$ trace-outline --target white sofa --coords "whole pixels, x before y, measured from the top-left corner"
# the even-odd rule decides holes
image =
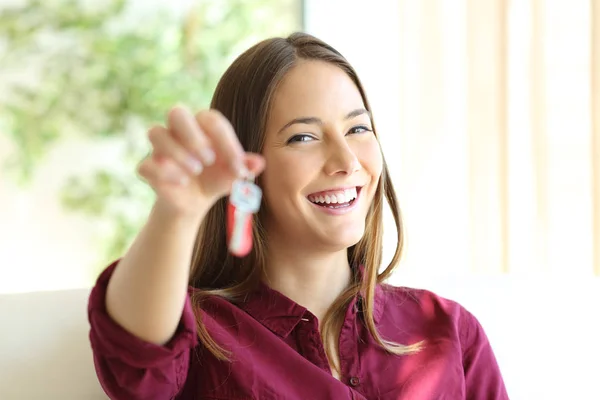
[[[459,301],[477,316],[486,330],[497,355],[511,398],[519,400],[538,400],[559,399],[600,400],[600,281],[589,279],[576,280],[502,277],[398,277],[406,284],[431,289],[442,295]],[[24,400],[33,399],[90,400],[107,399],[96,379],[88,340],[87,305],[88,289],[0,295],[0,400]]]
[[[0,360],[0,400],[54,399],[93,400],[107,399],[96,378],[88,338],[89,326],[87,322],[87,301],[89,289],[55,291],[0,295],[0,319],[1,323]]]

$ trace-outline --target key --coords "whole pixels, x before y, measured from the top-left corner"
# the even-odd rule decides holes
[[[227,228],[228,248],[230,253],[238,257],[244,257],[252,250],[252,234],[253,214],[259,210],[262,196],[262,190],[253,182],[254,178],[249,176],[245,179],[239,179],[234,181],[229,199],[227,211]]]

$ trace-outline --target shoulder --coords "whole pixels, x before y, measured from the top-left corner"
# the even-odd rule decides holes
[[[493,350],[484,329],[477,318],[459,302],[443,297],[429,290],[381,285],[380,290],[384,308],[381,326],[385,328],[388,334],[399,338],[401,342],[412,343],[424,339],[426,348],[425,353],[448,354],[454,354],[454,359],[459,360],[464,376],[466,398],[484,398],[502,400],[508,399],[502,375]],[[448,353],[449,349],[455,349]]]
[[[424,337],[434,333],[450,335],[461,342],[462,346],[467,346],[478,333],[484,333],[476,317],[467,309],[457,301],[447,298],[429,290],[402,286],[394,286],[387,284],[380,284],[378,288],[382,313],[382,321],[409,328],[415,333],[421,333]]]
[[[378,288],[384,309],[389,312],[419,312],[431,316],[454,318],[458,318],[464,313],[469,313],[461,304],[454,300],[442,296],[430,290],[401,286],[395,286],[387,284],[380,284]]]
[[[465,398],[484,398],[498,400],[508,399],[501,374],[493,351],[483,328],[475,316],[460,303],[428,290],[405,287],[399,287],[382,284],[377,288],[382,310],[378,329],[383,336],[399,343],[411,344],[423,341],[424,349],[415,355],[417,364],[422,365],[429,363],[431,370],[438,361],[451,366],[454,371],[460,369],[464,382]]]

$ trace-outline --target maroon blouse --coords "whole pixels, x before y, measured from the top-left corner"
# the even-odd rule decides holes
[[[163,346],[147,343],[126,332],[107,315],[105,307],[106,287],[115,264],[101,274],[90,296],[88,313],[91,326],[90,336],[95,366],[100,383],[111,399],[135,400],[140,399],[236,399],[285,400],[355,399],[407,399],[414,400],[437,399],[509,399],[494,355],[483,329],[475,317],[458,304],[428,291],[384,285],[377,286],[374,311],[376,326],[383,337],[398,343],[409,344],[425,340],[425,346],[419,353],[405,356],[389,355],[373,341],[363,323],[360,296],[347,309],[339,340],[341,382],[332,376],[319,333],[318,321],[309,311],[278,292],[263,285],[242,304],[236,305],[217,297],[209,298],[201,310],[193,308],[188,297],[177,332],[169,343]],[[201,317],[213,338],[233,354],[232,362],[220,362],[196,342],[195,313]]]

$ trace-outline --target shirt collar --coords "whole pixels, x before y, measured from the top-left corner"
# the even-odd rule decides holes
[[[247,295],[245,299],[237,305],[264,326],[276,334],[282,337],[287,337],[306,315],[308,310],[281,293],[271,288],[261,281],[256,289]],[[384,288],[378,284],[375,289],[374,310],[373,314],[375,324],[379,323],[384,310],[385,297]],[[353,315],[362,314],[364,305],[364,296],[360,292],[351,302],[349,306],[353,311]],[[364,271],[364,267],[360,266],[356,271],[360,278]]]
[[[385,300],[385,296],[384,289],[383,285],[377,284],[375,288],[373,316],[375,324],[378,324],[380,320],[384,310]],[[363,313],[365,301],[364,293],[361,292],[353,302],[354,304],[354,311]],[[355,270],[358,279],[362,280],[364,276],[365,268],[364,264],[360,264]]]
[[[298,304],[281,293],[267,286],[264,282],[260,282],[257,289],[250,293],[238,306],[267,328],[282,337],[287,337],[306,314],[307,310],[306,308]]]
[[[375,289],[374,299],[374,303],[373,316],[375,324],[379,323],[383,314],[385,303],[385,289],[382,285],[378,284]],[[352,305],[355,312],[362,314],[364,310],[365,298],[361,292],[353,301]]]

